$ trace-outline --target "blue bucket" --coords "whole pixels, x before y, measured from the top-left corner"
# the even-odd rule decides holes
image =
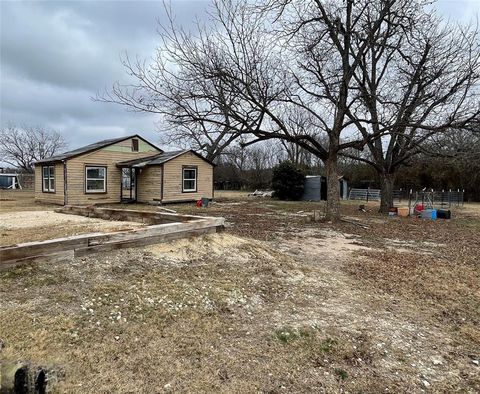
[[[433,209],[426,209],[421,212],[421,218],[435,220],[437,219],[437,210]]]

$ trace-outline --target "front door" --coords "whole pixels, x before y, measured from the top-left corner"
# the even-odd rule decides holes
[[[121,200],[124,201],[136,201],[136,168],[122,168],[122,177]]]

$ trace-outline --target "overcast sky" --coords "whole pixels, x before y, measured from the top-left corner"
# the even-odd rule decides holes
[[[165,13],[162,1],[129,1],[125,0],[109,1],[40,1],[0,0],[1,28],[1,48],[0,81],[1,87],[0,108],[1,126],[12,124],[40,125],[61,132],[66,138],[71,149],[103,139],[138,133],[154,142],[159,142],[155,124],[158,119],[155,115],[128,112],[121,106],[91,101],[97,91],[110,87],[117,80],[125,82],[127,78],[119,60],[125,52],[145,58],[151,57],[158,42],[156,20],[165,21]],[[467,22],[480,13],[480,0],[441,0],[434,6],[445,19]],[[177,1],[172,1],[172,7],[178,22],[185,26],[192,25],[197,17],[202,19],[209,4],[208,0]]]

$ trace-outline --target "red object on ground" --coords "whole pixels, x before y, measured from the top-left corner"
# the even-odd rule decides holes
[[[415,207],[415,211],[420,212],[422,212],[425,208],[426,207],[422,204],[417,204]]]
[[[196,206],[198,207],[202,207],[202,200],[200,199],[196,201]]]

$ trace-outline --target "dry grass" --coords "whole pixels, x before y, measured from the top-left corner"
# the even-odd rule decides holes
[[[112,253],[106,253],[70,261],[21,267],[0,273],[0,339],[5,345],[0,354],[4,361],[27,360],[65,370],[65,378],[53,387],[57,392],[266,392],[364,392],[476,392],[480,390],[479,367],[473,362],[480,357],[480,340],[477,329],[480,319],[479,221],[476,210],[458,212],[450,222],[388,219],[373,212],[359,213],[355,204],[343,204],[344,214],[370,224],[368,229],[349,224],[305,223],[299,211],[309,211],[322,205],[314,203],[287,203],[227,195],[207,209],[198,209],[190,204],[168,206],[181,212],[225,216],[230,225],[223,234]]]
[[[24,211],[47,210],[52,210],[59,205],[48,204],[44,204],[36,203],[34,199],[33,191],[29,190],[4,190],[0,189],[0,213],[5,212],[19,212]]]

